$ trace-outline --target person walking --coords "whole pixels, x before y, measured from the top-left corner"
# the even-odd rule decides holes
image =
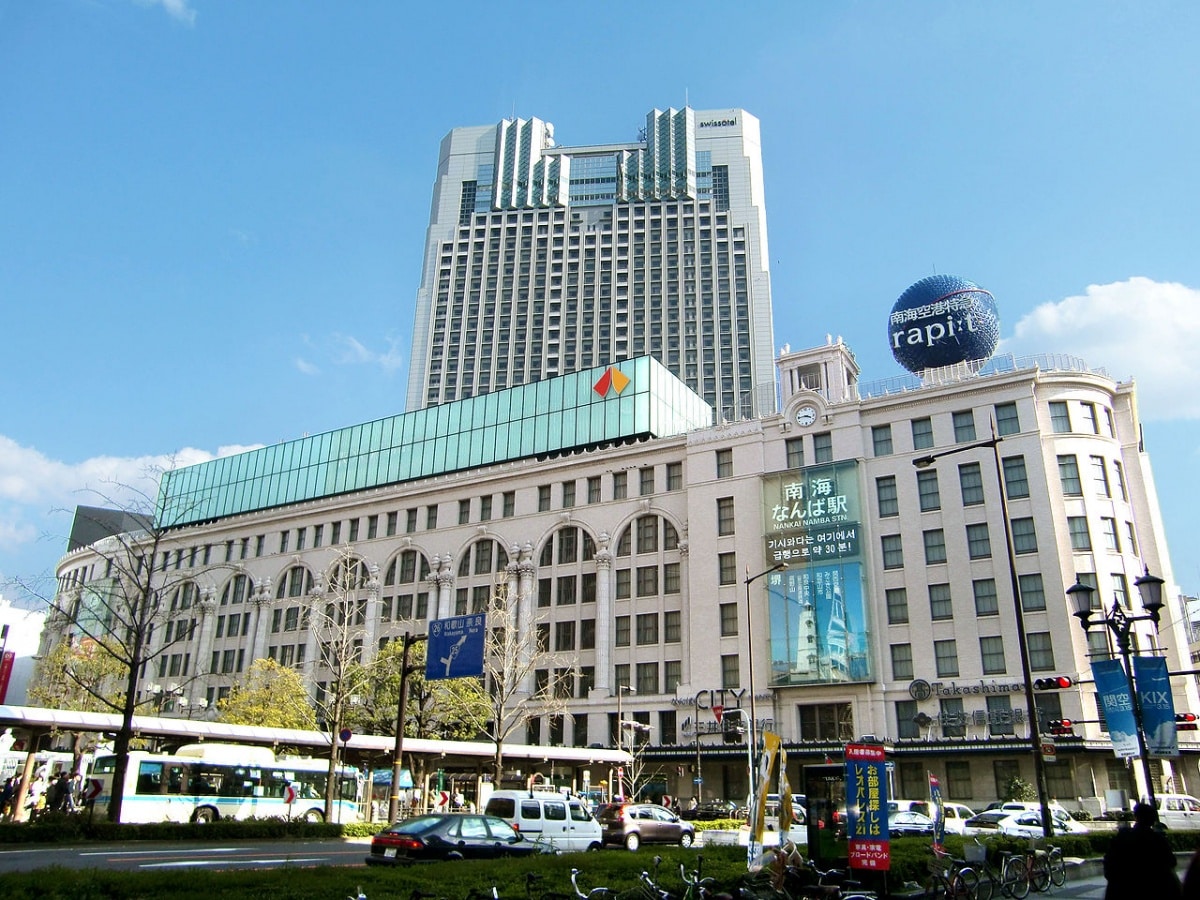
[[[0,789],[0,821],[6,822],[10,820],[11,812],[11,808],[15,801],[16,791],[15,779],[12,777],[7,777]]]
[[[1139,802],[1134,808],[1134,823],[1132,827],[1119,829],[1103,859],[1104,874],[1107,882],[1105,900],[1141,900],[1152,897],[1156,900],[1180,900],[1181,886],[1176,870],[1176,860],[1167,837],[1158,827],[1158,811],[1151,803]]]

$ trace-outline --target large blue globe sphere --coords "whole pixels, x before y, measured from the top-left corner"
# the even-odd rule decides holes
[[[897,362],[910,372],[917,373],[925,370],[966,362],[976,369],[993,354],[999,339],[999,321],[995,301],[991,294],[972,282],[954,275],[933,275],[911,285],[893,305],[889,319],[889,345]]]

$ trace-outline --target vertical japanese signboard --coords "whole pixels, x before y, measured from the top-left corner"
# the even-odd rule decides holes
[[[863,744],[848,744],[846,748],[846,785],[848,820],[849,865],[853,868],[876,870],[890,869],[890,848],[888,828],[887,786],[883,746]]]

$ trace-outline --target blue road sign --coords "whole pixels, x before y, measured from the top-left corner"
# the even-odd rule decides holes
[[[429,627],[425,678],[430,681],[464,677],[475,677],[483,674],[483,661],[486,632],[486,615],[481,613],[432,621]]]

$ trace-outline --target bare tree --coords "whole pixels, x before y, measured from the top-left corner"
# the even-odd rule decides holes
[[[122,669],[120,661],[110,652],[105,643],[90,638],[78,639],[72,635],[52,646],[47,654],[38,659],[28,694],[32,703],[48,708],[95,712],[109,712],[120,707],[120,695],[116,687],[121,681]],[[95,734],[78,731],[72,733],[73,771],[79,771],[83,754],[94,744]]]
[[[159,675],[175,678],[178,689],[194,676],[183,663],[185,655],[171,652],[194,637],[201,594],[196,566],[182,566],[185,548],[171,540],[168,525],[154,520],[154,498],[123,484],[120,493],[135,498],[132,504],[116,504],[110,496],[99,495],[107,507],[77,507],[73,533],[72,550],[84,534],[98,559],[86,575],[65,577],[52,598],[48,598],[49,610],[43,642],[43,655],[53,655],[58,643],[93,647],[112,668],[111,678],[88,684],[82,677],[75,682],[96,709],[109,710],[122,716],[114,741],[115,766],[114,784],[123,784],[129,761],[128,755],[134,736],[133,718],[142,706],[162,703],[163,696],[140,690],[142,680],[156,663]],[[119,822],[123,798],[121,791],[114,791],[108,809],[108,819]],[[33,690],[52,690],[51,673],[45,669]]]
[[[506,583],[494,586],[487,609],[489,634],[484,656],[484,679],[489,701],[490,720],[484,723],[483,732],[494,745],[493,778],[498,786],[503,776],[503,745],[519,728],[526,727],[535,717],[565,715],[580,675],[572,654],[551,652],[549,626],[544,615],[539,616],[528,602],[519,603],[519,598],[510,597]]]
[[[340,549],[325,586],[319,584],[308,612],[308,627],[315,639],[317,671],[328,680],[320,681],[313,698],[318,720],[330,738],[330,755],[325,801],[325,814],[327,821],[333,814],[339,780],[337,776],[342,746],[340,735],[354,719],[353,707],[361,705],[363,698],[370,695],[379,671],[378,658],[364,664],[364,641],[367,635],[366,618],[369,599],[379,588],[378,572],[347,547]]]

